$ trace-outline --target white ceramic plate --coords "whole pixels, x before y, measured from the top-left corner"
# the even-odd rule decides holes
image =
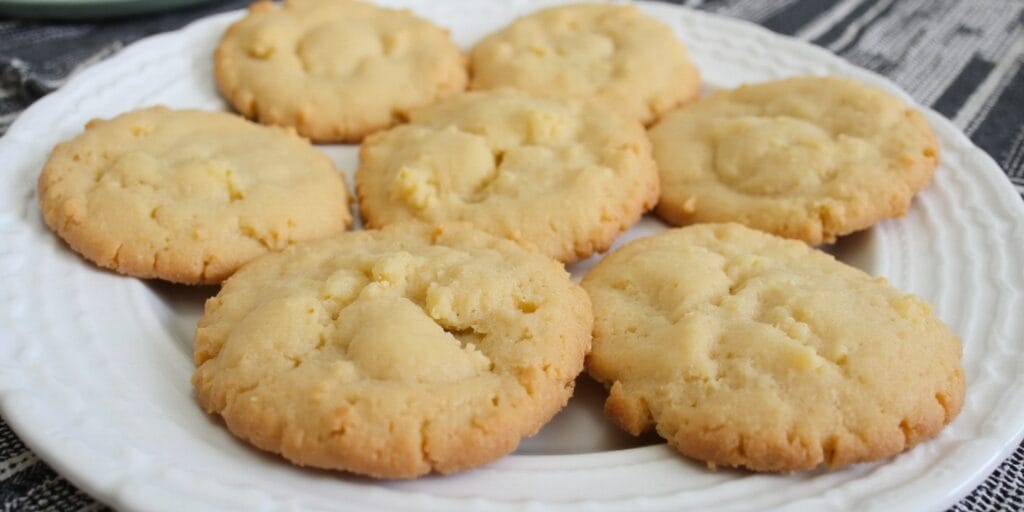
[[[3,180],[0,184],[0,292],[0,403],[4,417],[32,449],[81,488],[117,508],[144,510],[318,510],[322,509],[439,510],[584,509],[736,510],[741,509],[843,510],[940,509],[975,487],[1019,442],[1024,424],[1024,300],[1024,206],[997,165],[945,120],[932,112],[927,115],[940,141],[943,162],[932,185],[916,199],[909,214],[843,240],[835,250],[839,257],[931,301],[937,312],[963,339],[969,393],[962,414],[937,438],[893,459],[836,471],[770,476],[723,470],[714,472],[679,456],[653,438],[630,439],[601,419],[601,391],[585,379],[570,406],[515,454],[479,469],[456,475],[387,484],[337,473],[299,469],[237,441],[195,405],[190,386],[192,332],[204,299],[217,291],[140,281],[97,269],[75,255],[41,224],[34,182],[51,146],[78,133],[85,121],[156,103],[177,107],[224,108],[213,87],[211,54],[222,31],[240,13],[229,13],[135,44],[112,59],[88,69],[23,114],[0,142]],[[798,74],[836,74],[868,82],[907,97],[884,79],[848,65],[828,53],[743,23],[655,3],[640,7],[671,26],[688,45],[710,89]],[[399,2],[449,28],[464,47],[517,16],[540,6],[538,2],[412,1]],[[355,147],[324,147],[343,170],[356,168]],[[647,218],[622,239],[664,229],[657,221]],[[593,261],[574,266],[577,274]]]

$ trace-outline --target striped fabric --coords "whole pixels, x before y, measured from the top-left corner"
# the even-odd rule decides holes
[[[889,77],[916,99],[948,117],[1004,169],[1020,193],[1024,194],[1024,0],[689,0],[682,3],[694,8],[748,20],[770,29],[824,47],[851,62]],[[248,0],[231,1],[144,19],[131,19],[100,24],[27,22],[0,19],[0,134],[31,102],[60,86],[73,71],[106,57],[140,37],[178,27],[195,18],[243,6]],[[69,484],[34,456],[0,420],[0,505],[3,511],[67,510],[97,510],[105,508]],[[957,511],[1024,510],[1024,446],[1011,456],[981,485],[951,509]]]

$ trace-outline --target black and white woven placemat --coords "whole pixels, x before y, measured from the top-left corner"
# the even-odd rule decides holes
[[[920,102],[948,117],[1003,168],[1019,192],[1024,194],[1024,0],[691,0],[682,2],[694,8],[749,20],[775,31],[820,45],[854,63],[889,77]],[[0,19],[0,135],[34,100],[59,87],[74,71],[111,55],[138,38],[179,27],[197,18],[246,5],[250,0],[226,0],[219,3],[162,15],[97,23],[52,23]],[[31,453],[0,419],[0,505],[3,511],[68,510],[99,510],[105,508],[64,480]],[[951,509],[957,511],[1024,510],[1024,447],[1020,448],[974,491]]]

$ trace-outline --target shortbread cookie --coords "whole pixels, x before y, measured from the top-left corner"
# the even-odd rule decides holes
[[[927,185],[938,161],[937,141],[921,114],[885,92],[852,81],[829,77],[799,77],[720,92],[666,116],[650,132],[663,187],[657,213],[673,224],[734,221],[785,237],[800,239],[810,244],[833,243],[836,237],[869,227],[882,219],[905,214],[913,195]]]
[[[462,226],[427,227],[418,223],[385,229],[347,233],[328,240],[296,246],[253,262],[226,281],[220,293],[208,302],[196,334],[194,387],[203,409],[222,416],[231,432],[260,448],[283,455],[294,464],[344,470],[382,478],[412,478],[433,471],[448,473],[481,465],[513,451],[522,437],[534,434],[568,401],[590,343],[592,316],[588,297],[557,262],[504,240]]]
[[[351,0],[286,0],[280,9],[267,0],[253,4],[247,17],[228,28],[216,51],[215,74],[219,90],[239,112],[262,123],[295,127],[299,133],[319,142],[359,141],[367,134],[394,124],[410,109],[422,106],[464,89],[467,81],[464,56],[445,30],[406,11],[390,10]]]
[[[509,26],[483,39],[471,50],[472,89],[513,87],[535,94],[564,98],[590,98],[616,109],[646,125],[663,113],[696,96],[699,88],[699,75],[681,43],[667,26],[641,12],[636,6],[596,3],[549,8],[518,19]]]
[[[40,201],[46,223],[77,252],[99,265],[128,275],[193,284],[219,283],[247,261],[296,241],[316,239],[344,231],[351,222],[348,194],[342,177],[330,160],[291,130],[257,125],[232,114],[200,111],[176,111],[155,107],[88,123],[83,134],[56,146],[39,179]]]
[[[934,435],[958,414],[965,395],[960,340],[933,314],[928,304],[798,241],[784,239],[735,224],[704,224],[673,230],[629,244],[603,260],[583,280],[595,311],[594,345],[587,364],[588,372],[611,389],[604,412],[626,431],[636,435],[652,426],[680,452],[714,466],[737,466],[759,471],[807,470],[824,464],[831,468],[892,456]]]
[[[657,173],[642,125],[595,105],[532,97],[516,91],[466,93],[412,113],[411,123],[372,136],[363,143],[356,181],[361,212],[368,227],[377,227],[412,219],[433,223],[453,220],[470,222],[491,233],[533,245],[554,258],[569,262],[606,249],[614,238],[654,205],[658,192]]]

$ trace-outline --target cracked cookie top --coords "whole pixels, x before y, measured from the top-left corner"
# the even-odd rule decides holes
[[[799,77],[750,85],[717,93],[665,116],[650,131],[662,187],[657,213],[674,225],[704,222],[737,222],[785,237],[800,239],[812,245],[835,242],[836,237],[867,228],[882,219],[904,214],[914,194],[928,184],[938,162],[938,145],[923,115],[888,93],[853,81],[832,77]]]
[[[349,232],[338,237],[293,247],[252,262],[225,282],[220,293],[208,301],[196,333],[194,348],[197,368],[192,381],[203,409],[221,415],[232,432],[265,450],[280,454],[296,464],[343,470],[384,478],[409,478],[435,471],[447,473],[480,465],[513,451],[522,437],[532,435],[567,403],[589,346],[592,321],[589,299],[557,262],[505,240],[462,226],[429,227],[419,224],[406,224],[379,230]]]
[[[239,112],[262,123],[295,127],[300,134],[319,142],[359,141],[367,134],[398,122],[408,111],[465,89],[467,79],[465,56],[451,40],[447,31],[406,11],[393,10],[351,0],[286,0],[281,8],[266,0],[251,5],[248,16],[228,28],[217,49],[215,59],[215,76],[220,91]]]
[[[410,123],[373,135],[362,144],[356,182],[360,209],[367,225],[373,228],[413,219],[429,223],[464,220],[490,233],[534,245],[542,252],[567,263],[606,249],[615,237],[638,220],[657,200],[658,182],[649,142],[640,124],[594,104],[539,98],[512,90],[465,93],[412,113]]]
[[[634,241],[602,260],[581,283],[593,300],[595,319],[593,349],[587,361],[588,372],[610,389],[604,412],[627,432],[638,434],[652,427],[682,453],[707,462],[709,466],[737,466],[759,471],[788,471],[812,469],[823,463],[831,468],[891,456],[933,436],[957,415],[965,398],[960,341],[931,311],[930,305],[798,241],[787,240],[735,224],[701,224]]]
[[[39,178],[39,194],[45,222],[78,253],[99,265],[129,275],[192,284],[219,283],[246,262],[269,251],[279,250],[294,242],[315,239],[344,231],[351,221],[348,193],[342,177],[328,158],[290,130],[257,125],[232,114],[197,111],[175,111],[156,107],[123,114],[111,120],[91,120],[82,134],[55,147]]]
[[[518,19],[507,27],[484,38],[470,51],[471,89],[512,87],[535,94],[570,99],[588,98],[601,103],[645,124],[652,122],[663,113],[697,96],[700,74],[687,56],[685,48],[666,25],[642,13],[636,6],[594,3],[548,8]]]

